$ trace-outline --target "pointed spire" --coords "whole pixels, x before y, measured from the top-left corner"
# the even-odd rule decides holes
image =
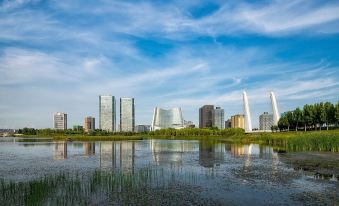
[[[278,109],[276,98],[273,92],[270,92],[271,104],[272,104],[273,118],[273,125],[278,125],[278,122],[280,118],[280,115]]]
[[[244,111],[245,125],[245,132],[251,132],[252,130],[252,125],[250,112],[248,100],[247,94],[244,90],[243,92],[243,99],[244,109],[243,107]]]

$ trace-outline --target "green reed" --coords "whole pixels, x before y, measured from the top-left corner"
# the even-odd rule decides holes
[[[149,167],[135,172],[109,171],[103,171],[97,170],[85,175],[76,173],[62,172],[26,182],[20,182],[6,181],[0,178],[0,202],[6,205],[86,205],[99,204],[139,205],[161,205],[167,202],[172,204],[176,202],[180,202],[183,198],[181,193],[177,194],[175,187],[177,185],[190,185],[197,182],[197,176],[193,173],[178,174],[179,173],[162,169],[157,169]],[[163,192],[174,194],[168,196],[166,200],[163,197]],[[190,195],[195,198],[188,190],[185,198]]]

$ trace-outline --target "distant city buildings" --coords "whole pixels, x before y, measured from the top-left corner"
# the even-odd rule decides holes
[[[133,131],[138,132],[146,132],[150,131],[150,127],[152,126],[149,125],[137,125],[136,127],[135,125],[135,130]]]
[[[224,129],[224,109],[221,109],[221,107],[216,107],[213,111],[212,109],[213,123],[213,127],[217,127],[219,129]]]
[[[231,119],[227,119],[229,120],[225,121],[225,128],[231,128]]]
[[[55,112],[53,117],[54,121],[54,129],[61,130],[66,130],[67,128],[67,115],[66,113],[58,112],[56,114]]]
[[[135,123],[135,113],[134,98],[120,98],[120,131],[125,132],[132,132],[134,131]]]
[[[73,130],[78,131],[83,130],[83,126],[79,125],[74,125],[73,128]]]
[[[268,112],[265,112],[259,116],[259,129],[262,130],[271,130],[271,128],[274,124],[273,114],[268,114]]]
[[[88,132],[94,130],[95,130],[95,118],[90,116],[86,117],[85,116],[84,123],[84,131]]]
[[[195,126],[193,122],[192,121],[188,121],[184,120],[184,127],[187,128],[195,128]]]
[[[151,130],[154,131],[160,129],[170,128],[179,129],[184,128],[182,113],[181,108],[175,108],[167,110],[156,107],[154,110],[154,112],[151,126]]]
[[[107,95],[109,96],[99,96],[99,128],[103,130],[110,131],[116,131],[116,104],[115,97],[113,96]]]
[[[214,105],[205,105],[199,109],[199,128],[203,128],[212,127],[213,125],[213,115]]]
[[[231,128],[240,128],[245,129],[245,126],[244,115],[238,114],[237,115],[231,116]]]

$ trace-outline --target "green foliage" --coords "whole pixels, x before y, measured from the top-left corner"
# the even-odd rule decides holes
[[[331,102],[324,102],[326,103],[320,102],[322,103],[317,103],[313,105],[307,105],[309,104],[304,105],[302,111],[298,106],[295,110],[286,112],[280,119],[278,123],[280,130],[288,130],[293,129],[296,131],[302,126],[306,132],[307,129],[317,129],[318,127],[320,131],[322,127],[325,123],[328,130],[329,127],[335,127],[339,120],[339,108],[338,103],[335,107]]]
[[[150,132],[149,133],[150,136],[162,136],[181,137],[186,137],[191,136],[189,137],[200,136],[225,136],[240,135],[244,134],[244,130],[239,128],[229,128],[221,130],[220,130],[216,128],[202,128],[204,129],[196,128],[186,128],[178,130],[176,129],[171,128],[167,129],[162,129]]]

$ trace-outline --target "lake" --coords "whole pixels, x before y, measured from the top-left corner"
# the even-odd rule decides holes
[[[289,152],[277,151],[271,147],[255,144],[242,145],[217,142],[174,140],[107,141],[97,142],[55,142],[49,139],[40,139],[0,138],[0,205],[22,204],[51,205],[122,205],[126,204],[137,205],[285,205],[339,205],[339,177],[338,168],[335,164],[339,164],[339,154],[323,152]]]

